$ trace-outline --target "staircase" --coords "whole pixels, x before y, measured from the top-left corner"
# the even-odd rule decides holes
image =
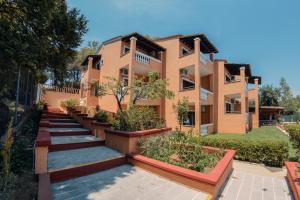
[[[42,115],[43,121],[48,120],[48,125],[44,130],[50,132],[51,143],[48,147],[49,150],[48,155],[48,173],[50,177],[51,184],[73,178],[90,174],[122,165],[126,163],[126,159],[125,155],[105,146],[105,140],[93,136],[91,131],[83,127],[72,118],[65,114],[56,110],[55,112],[48,112]]]

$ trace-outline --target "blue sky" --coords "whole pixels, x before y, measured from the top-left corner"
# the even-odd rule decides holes
[[[286,78],[294,93],[300,95],[300,0],[254,0],[68,0],[69,6],[78,8],[87,17],[89,30],[84,39],[83,46],[88,41],[96,40],[100,42],[115,36],[126,34],[133,32],[138,32],[155,36],[166,36],[179,33],[182,34],[205,33],[214,45],[218,48],[219,52],[216,56],[218,58],[225,58],[230,62],[251,63],[253,74],[262,76],[263,80],[263,84],[272,84],[277,86],[281,77]]]

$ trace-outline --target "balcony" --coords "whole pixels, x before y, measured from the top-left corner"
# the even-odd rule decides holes
[[[151,56],[145,54],[138,51],[136,51],[135,56],[135,60],[144,64],[149,65],[150,65],[151,60],[155,61],[159,63],[161,63],[161,60],[155,58]]]
[[[200,53],[200,62],[204,65],[209,64],[207,63],[212,64],[214,63],[210,60],[209,54],[205,54],[201,52]]]
[[[202,104],[205,105],[209,105],[213,104],[213,92],[210,91],[203,88],[200,88],[200,99],[202,100]]]
[[[207,135],[208,133],[212,133],[213,131],[213,123],[209,123],[211,124],[201,124],[201,128],[200,133],[201,136]]]

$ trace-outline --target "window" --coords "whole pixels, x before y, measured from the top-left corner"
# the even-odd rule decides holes
[[[128,77],[122,77],[122,82],[123,86],[128,86]]]
[[[183,125],[186,126],[191,126],[195,125],[195,112],[193,111],[192,111],[188,112],[188,114],[186,120],[184,120]]]
[[[103,59],[102,58],[96,63],[95,68],[99,70],[100,70],[100,69],[103,64]]]
[[[233,107],[234,107],[232,103],[230,102],[225,102],[225,113],[232,113],[233,111]]]
[[[131,49],[127,46],[124,46],[123,49],[123,54],[127,54],[130,50]]]
[[[255,113],[255,101],[253,100],[249,100],[248,103],[249,112],[251,113]]]
[[[187,49],[183,47],[182,47],[181,51],[181,55],[184,56],[190,54],[190,51]]]
[[[228,83],[232,81],[232,76],[231,75],[226,73],[225,76],[225,82]]]

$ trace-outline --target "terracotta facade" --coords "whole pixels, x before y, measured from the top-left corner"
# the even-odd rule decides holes
[[[175,128],[179,126],[176,117],[173,106],[179,100],[184,97],[188,97],[191,109],[189,116],[183,127],[184,132],[192,129],[197,133],[207,134],[212,132],[227,133],[246,133],[247,130],[258,127],[259,115],[258,86],[261,82],[261,78],[251,74],[250,65],[246,64],[235,64],[229,63],[225,60],[215,60],[214,55],[219,52],[204,34],[187,35],[176,35],[155,40],[148,39],[137,33],[133,33],[128,35],[117,37],[104,42],[101,46],[97,55],[89,55],[82,64],[86,66],[86,69],[82,76],[80,92],[79,93],[81,106],[95,107],[99,105],[101,109],[114,113],[118,110],[117,103],[113,95],[108,95],[101,97],[96,97],[93,93],[93,84],[97,82],[105,83],[108,82],[107,77],[112,77],[126,82],[130,85],[136,76],[141,77],[146,77],[149,72],[154,71],[160,73],[160,77],[164,78],[168,80],[168,89],[175,93],[175,99],[142,100],[138,100],[138,104],[142,106],[151,106],[155,107],[161,117],[165,119],[167,127]],[[122,107],[126,108],[131,97],[130,93],[122,103]],[[252,84],[253,88],[247,89]]]

